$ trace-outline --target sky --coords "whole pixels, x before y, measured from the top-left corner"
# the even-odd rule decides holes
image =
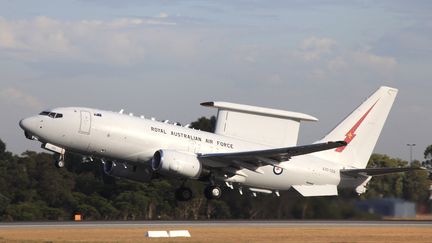
[[[425,148],[432,143],[432,95],[432,1],[347,1],[223,0],[219,1],[195,0],[128,1],[100,0],[42,0],[38,1],[0,0],[0,104],[1,116],[0,137],[7,145],[7,149],[17,154],[30,150],[40,151],[38,143],[27,140],[18,126],[19,119],[33,115],[46,108],[66,106],[84,106],[117,111],[121,109],[136,114],[188,123],[200,117],[216,114],[213,110],[198,105],[205,101],[227,101],[306,113],[319,118],[319,122],[302,124],[299,143],[304,144],[314,142],[323,136],[381,85],[399,88],[399,93],[374,152],[409,160],[409,144],[415,143],[413,158],[422,161]]]

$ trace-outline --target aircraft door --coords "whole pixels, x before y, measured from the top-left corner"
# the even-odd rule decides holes
[[[81,111],[80,112],[80,120],[81,118],[79,132],[80,133],[89,135],[90,134],[91,124],[91,114],[89,111],[85,111],[83,110]]]

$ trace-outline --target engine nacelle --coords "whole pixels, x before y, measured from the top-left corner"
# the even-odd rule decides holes
[[[146,182],[150,181],[152,179],[153,173],[150,167],[144,164],[142,165],[132,165],[125,163],[121,162],[108,161],[104,162],[104,172],[109,175],[112,176],[117,177],[124,178],[137,181]]]
[[[151,166],[153,170],[159,173],[164,174],[173,174],[188,178],[194,179],[198,178],[201,174],[202,170],[202,165],[195,154],[185,153],[172,150],[160,150],[156,151],[151,162]]]

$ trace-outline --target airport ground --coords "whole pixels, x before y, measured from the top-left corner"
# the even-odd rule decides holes
[[[398,221],[394,222],[370,221],[300,221],[296,222],[288,221],[264,221],[256,222],[252,221],[200,222],[185,222],[112,222],[55,223],[32,223],[0,224],[0,242],[135,242],[203,242],[207,243],[218,242],[341,242],[432,242],[432,221]],[[147,238],[145,235],[148,230],[178,230],[187,229],[191,234],[192,238]]]

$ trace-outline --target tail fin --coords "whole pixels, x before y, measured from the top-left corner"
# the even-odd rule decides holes
[[[320,141],[334,141],[343,140],[347,142],[347,146],[337,148],[333,150],[323,151],[315,154],[318,157],[351,167],[360,168],[365,168],[376,144],[379,136],[386,120],[398,91],[397,89],[388,87],[381,87],[374,93],[334,129]]]

